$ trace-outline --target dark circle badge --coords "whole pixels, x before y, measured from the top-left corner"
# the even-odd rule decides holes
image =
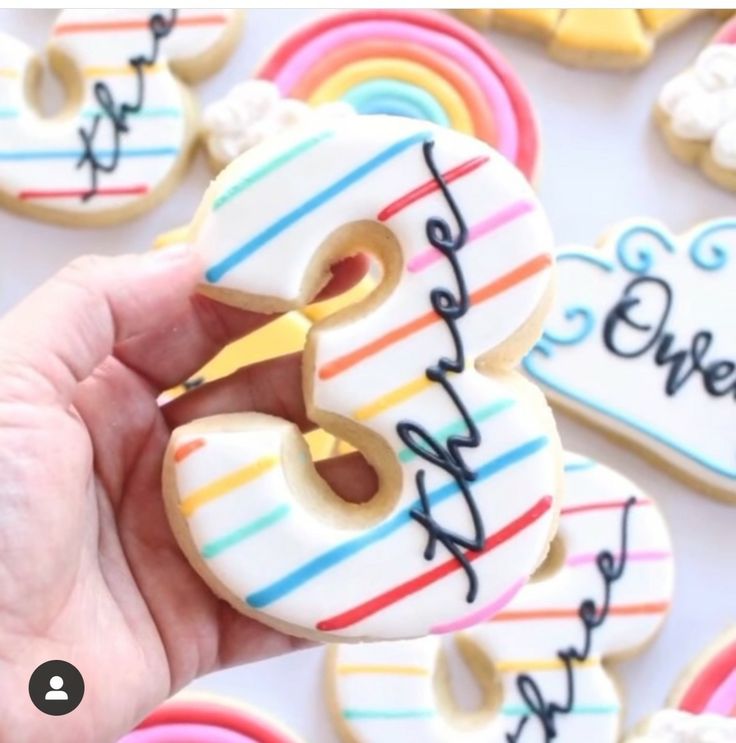
[[[84,695],[85,687],[83,677],[76,667],[64,660],[50,660],[38,666],[30,677],[28,689],[30,697],[34,705],[45,714],[58,716],[67,714],[74,710],[80,703]]]

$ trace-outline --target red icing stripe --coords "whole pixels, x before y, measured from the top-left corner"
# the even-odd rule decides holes
[[[172,724],[194,724],[211,725],[249,736],[259,743],[299,743],[296,739],[273,728],[268,721],[253,716],[246,710],[235,705],[231,706],[203,700],[182,701],[176,700],[164,704],[142,721],[136,729],[143,729]]]
[[[60,24],[53,31],[54,36],[79,33],[94,33],[112,31],[130,31],[150,28],[150,22],[148,17],[141,19],[137,19]],[[175,26],[187,26],[220,25],[226,23],[226,17],[220,13],[207,15],[177,18]]]
[[[620,501],[611,501],[599,502],[587,504],[583,504],[575,506],[563,507],[560,512],[561,515],[567,515],[597,510],[601,510],[618,508],[622,508],[626,505],[627,501],[622,500]],[[652,505],[652,501],[639,499],[632,505],[639,506],[645,506]]]
[[[273,81],[281,68],[301,47],[312,39],[342,25],[359,21],[398,21],[412,24],[454,37],[474,52],[496,75],[506,91],[514,111],[518,130],[519,149],[516,160],[517,167],[530,179],[534,173],[539,147],[538,129],[530,101],[512,69],[494,49],[489,46],[485,38],[459,21],[436,12],[429,11],[393,10],[363,10],[337,14],[325,17],[305,26],[282,43],[257,72],[255,76]]]
[[[60,189],[56,190],[24,190],[19,193],[20,200],[28,200],[48,198],[80,198],[89,193],[89,189]],[[148,186],[144,184],[139,185],[120,187],[100,188],[95,191],[95,196],[143,195],[149,191]]]
[[[410,205],[439,189],[439,183],[434,179],[430,179],[424,183],[393,202],[380,211],[377,218],[382,222],[389,219]],[[489,156],[480,156],[471,159],[449,170],[442,174],[443,180],[448,184],[474,171],[490,160]]]
[[[336,616],[320,621],[316,626],[318,630],[330,632],[347,628],[366,618],[419,591],[460,569],[462,564],[453,557],[444,563],[377,596],[370,600]],[[468,561],[472,562],[509,540],[539,519],[552,505],[552,496],[544,496],[530,509],[498,531],[488,537],[480,551],[466,550],[465,555]]]
[[[724,681],[736,668],[736,639],[709,660],[706,666],[699,673],[683,696],[678,706],[682,710],[696,714],[703,712],[714,693]]]

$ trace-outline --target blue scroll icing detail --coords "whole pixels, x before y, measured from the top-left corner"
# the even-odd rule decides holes
[[[591,333],[595,326],[595,314],[591,308],[582,306],[566,308],[564,314],[565,321],[571,326],[577,326],[571,332],[563,333],[554,333],[551,331],[544,331],[543,338],[556,345],[575,345],[581,342]]]
[[[643,275],[649,273],[655,263],[655,252],[651,242],[637,245],[634,244],[637,239],[646,236],[653,239],[666,253],[675,253],[675,248],[672,242],[658,229],[649,225],[636,225],[623,232],[619,237],[616,243],[616,253],[619,261],[624,268],[633,273]]]
[[[723,231],[736,230],[736,219],[727,219],[711,224],[695,236],[690,246],[690,258],[697,267],[709,271],[716,271],[725,267],[730,259],[729,249],[716,241],[716,234]]]

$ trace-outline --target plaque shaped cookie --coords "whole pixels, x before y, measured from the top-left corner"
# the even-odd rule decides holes
[[[559,253],[559,294],[557,306],[548,319],[543,337],[524,361],[525,371],[545,388],[554,403],[635,446],[707,493],[728,499],[736,499],[736,297],[736,219],[719,219],[701,225],[678,237],[656,222],[639,218],[612,229],[599,250],[573,249]]]

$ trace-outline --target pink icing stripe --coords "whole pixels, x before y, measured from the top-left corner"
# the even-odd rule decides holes
[[[391,38],[404,40],[433,49],[441,54],[453,58],[473,76],[484,91],[495,121],[499,137],[497,149],[514,163],[518,152],[518,134],[514,111],[507,92],[500,81],[489,70],[488,65],[472,51],[459,41],[444,34],[397,21],[353,21],[348,24],[328,31],[308,42],[287,61],[273,80],[283,95],[288,95],[306,70],[310,69],[314,63],[338,46],[361,40],[375,38]]]
[[[729,716],[736,703],[736,670],[735,668],[716,690],[705,707],[703,712]]]
[[[535,206],[531,201],[521,200],[503,208],[470,228],[466,244],[491,232],[534,210]],[[407,270],[411,272],[419,272],[442,258],[442,253],[433,247],[429,248],[413,258],[407,265]]]
[[[516,595],[526,583],[526,579],[521,579],[515,583],[495,601],[484,607],[456,620],[435,626],[430,629],[430,634],[441,634],[450,633],[462,630],[475,625],[483,621],[489,620],[505,607]]]
[[[661,551],[651,550],[649,551],[631,551],[627,553],[627,561],[654,561],[668,559],[672,556],[670,551]],[[574,555],[566,560],[566,564],[571,567],[577,566],[585,564],[595,563],[598,553]],[[620,560],[621,554],[614,554],[615,560]]]
[[[736,19],[733,19],[727,23],[720,29],[711,43],[726,44],[732,44],[736,43]]]
[[[120,739],[117,743],[259,743],[252,738],[241,733],[209,725],[195,724],[182,724],[161,725],[134,731]]]

